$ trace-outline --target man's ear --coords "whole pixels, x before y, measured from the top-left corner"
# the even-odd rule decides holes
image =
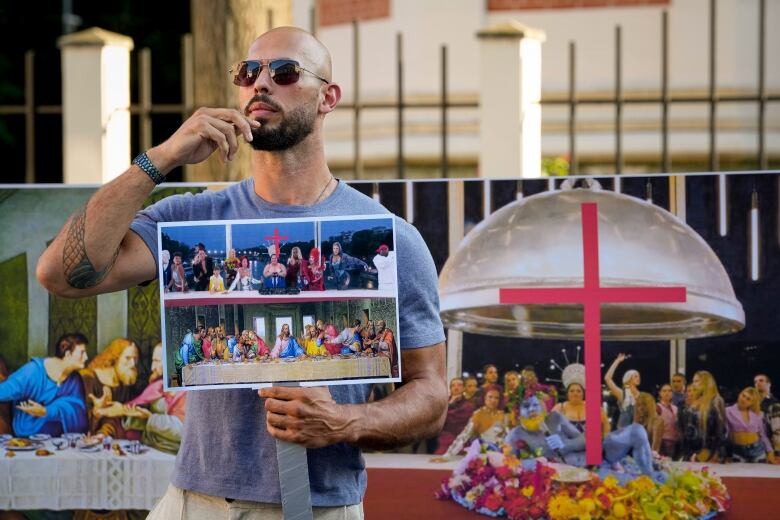
[[[329,83],[325,88],[324,96],[320,104],[320,112],[326,114],[332,112],[336,107],[340,101],[341,97],[341,89],[339,85],[335,83]]]

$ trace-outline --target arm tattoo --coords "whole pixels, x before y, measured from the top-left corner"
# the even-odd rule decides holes
[[[118,246],[107,266],[101,271],[96,271],[87,254],[85,240],[85,234],[87,207],[86,205],[74,214],[67,230],[67,234],[63,250],[63,270],[69,285],[77,289],[84,289],[96,286],[102,282],[113,267],[119,253]]]

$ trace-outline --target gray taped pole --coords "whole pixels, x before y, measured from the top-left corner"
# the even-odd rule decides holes
[[[306,447],[277,439],[276,442],[281,498],[284,520],[312,520],[313,516]],[[273,386],[300,386],[296,383],[278,383]]]

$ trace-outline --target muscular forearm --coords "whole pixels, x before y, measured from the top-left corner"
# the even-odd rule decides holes
[[[426,370],[417,374],[401,387],[380,401],[359,405],[347,405],[345,411],[350,419],[345,434],[345,441],[363,448],[374,449],[388,449],[410,443],[419,439],[435,437],[440,432],[446,418],[447,404],[447,389],[444,374],[444,344],[428,348],[437,350],[435,354],[436,362],[430,364]]]
[[[138,245],[125,242],[129,227],[135,215],[156,185],[141,169],[134,165],[120,176],[98,190],[83,207],[79,208],[68,220],[55,239],[39,259],[37,270],[37,278],[48,290],[62,296],[80,297],[121,288],[112,283],[105,283],[114,268],[120,250],[135,253],[132,249]],[[153,265],[128,265],[123,275],[127,286],[136,284],[154,276]],[[155,148],[149,151],[150,158],[155,162]],[[162,166],[162,158],[156,161]],[[162,171],[167,171],[167,164]],[[138,279],[143,274],[145,279]]]

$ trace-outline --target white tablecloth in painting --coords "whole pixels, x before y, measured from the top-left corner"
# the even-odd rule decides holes
[[[309,359],[288,361],[280,360],[265,362],[224,362],[220,363],[214,362],[184,366],[183,377],[185,386],[219,384],[257,383],[292,381],[338,380],[348,378],[363,378],[386,377],[390,376],[390,362],[388,357],[371,357]]]
[[[35,456],[34,452],[17,452],[14,458],[6,458],[4,449],[0,448],[0,510],[50,509],[55,510],[86,509],[108,510],[123,509],[137,509],[150,510],[154,504],[166,491],[174,466],[175,456],[151,449],[140,455],[117,456],[107,451],[88,453],[75,449],[56,451],[50,442],[46,442],[46,448],[55,454],[47,457]]]

